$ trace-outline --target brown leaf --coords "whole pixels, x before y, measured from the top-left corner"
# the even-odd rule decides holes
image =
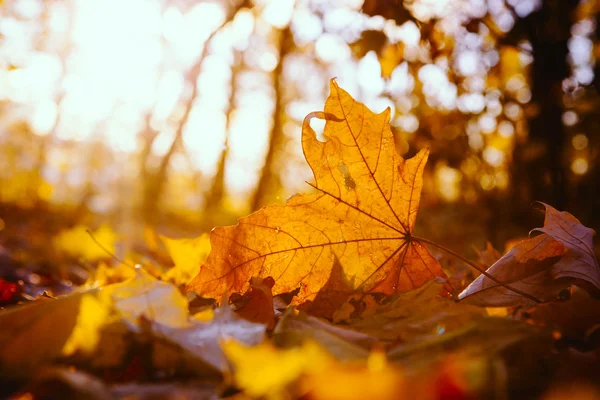
[[[497,260],[501,258],[502,254],[497,250],[494,247],[491,242],[487,241],[485,249],[481,250],[474,248],[474,249],[478,256],[479,263],[486,267],[486,268],[494,264]]]
[[[242,296],[235,294],[230,297],[230,301],[236,308],[236,313],[241,317],[249,321],[258,323],[265,324],[270,331],[275,327],[275,314],[272,290],[274,283],[273,277],[268,277],[264,279],[260,278],[252,278],[250,281],[250,289]]]
[[[593,247],[593,238],[595,231],[581,224],[580,221],[568,212],[560,212],[549,205],[541,203],[545,208],[545,218],[544,227],[533,229],[547,234],[563,244],[567,249],[567,251],[560,261],[556,263],[552,269],[552,274],[555,279],[564,277],[580,279],[594,285],[596,288],[600,289],[600,268],[594,254]]]
[[[194,322],[191,326],[179,328],[163,325],[156,323],[152,325],[154,333],[170,342],[178,345],[183,349],[185,354],[194,355],[210,366],[219,371],[227,371],[227,363],[219,341],[232,338],[248,345],[254,345],[264,341],[266,326],[247,321],[236,316],[227,305],[216,310],[214,319],[207,322]]]
[[[318,343],[338,359],[349,360],[364,358],[368,356],[368,349],[372,347],[377,341],[376,337],[363,333],[357,331],[341,325],[335,325],[301,312],[296,314],[292,312],[287,312],[280,320],[274,331],[274,339],[276,344],[283,347],[296,346],[308,340],[314,341]]]
[[[438,276],[445,277],[441,267],[424,246],[413,240],[411,235],[414,227],[423,183],[422,176],[428,155],[428,149],[421,150],[413,159],[405,160],[397,154],[389,124],[390,109],[375,115],[367,107],[353,99],[332,80],[324,112],[311,113],[304,121],[302,139],[304,154],[315,175],[314,193],[295,195],[284,205],[268,206],[240,220],[238,225],[215,228],[211,234],[212,251],[199,273],[186,288],[208,297],[219,298],[223,295],[247,291],[249,278],[271,276],[275,279],[274,294],[289,292],[300,286],[301,290],[294,300],[296,304],[315,299],[330,277],[337,258],[345,276],[355,290],[374,291],[388,294],[413,289]],[[325,132],[326,142],[319,141],[309,123],[312,117],[326,119]]]
[[[374,306],[370,316],[353,318],[348,322],[349,328],[375,337],[384,342],[408,342],[429,335],[447,334],[453,331],[461,329],[467,324],[482,318],[486,313],[480,308],[454,302],[453,300],[439,296],[444,290],[444,285],[432,280],[418,289],[396,295],[388,299],[384,304]]]
[[[600,288],[600,269],[592,251],[592,238],[594,231],[584,226],[568,212],[559,212],[550,206],[542,203],[546,209],[545,227],[535,229],[543,234],[520,242],[488,269],[487,273],[504,284],[528,294],[542,301],[548,301],[556,298],[559,291],[566,288],[575,280],[580,280]],[[506,306],[531,305],[532,301],[505,287],[485,276],[481,275],[474,281],[459,295],[459,299],[482,306]]]
[[[538,324],[542,324],[554,329],[558,329],[561,333],[561,336],[570,342],[575,341],[577,345],[586,345],[588,340],[588,335],[600,326],[600,301],[589,296],[585,291],[579,289],[575,289],[570,300],[539,305],[521,312],[521,316],[531,322]]]

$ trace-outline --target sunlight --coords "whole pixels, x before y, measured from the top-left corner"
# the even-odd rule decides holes
[[[578,157],[573,160],[571,167],[572,172],[578,175],[583,175],[587,173],[588,169],[588,162],[585,158],[581,157]]]

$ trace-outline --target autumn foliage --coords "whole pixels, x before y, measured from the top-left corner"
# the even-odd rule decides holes
[[[334,291],[382,292],[387,295],[416,288],[436,277],[446,277],[440,265],[427,249],[412,236],[423,184],[423,171],[427,161],[428,149],[424,149],[411,159],[405,160],[397,154],[389,124],[389,109],[377,115],[355,100],[332,80],[330,85],[331,93],[322,112],[316,112],[307,116],[303,125],[302,144],[305,157],[314,174],[313,193],[295,195],[282,206],[268,206],[240,220],[237,226],[215,228],[211,234],[212,251],[196,277],[186,288],[206,296],[216,298],[245,290],[251,277],[273,276],[275,294],[287,292],[300,288],[295,303],[313,300],[328,281]],[[311,118],[326,119],[325,142],[319,141],[310,125]],[[331,276],[339,262],[340,270]]]
[[[49,382],[66,384],[74,392],[118,397],[142,392],[148,382],[190,380],[190,392],[181,392],[184,398],[243,396],[239,398],[392,399],[411,397],[423,399],[469,399],[545,392],[549,381],[529,378],[560,369],[545,359],[561,359],[568,367],[575,362],[565,347],[588,351],[598,346],[600,269],[593,250],[593,232],[572,215],[544,204],[545,224],[502,255],[491,246],[479,253],[482,262],[475,263],[435,241],[413,235],[423,184],[423,175],[429,152],[426,147],[407,160],[398,155],[389,122],[389,109],[376,115],[332,81],[324,110],[308,114],[302,128],[303,153],[315,176],[306,193],[294,195],[283,205],[269,205],[240,220],[236,226],[218,227],[196,239],[172,239],[147,232],[145,253],[114,261],[116,237],[107,226],[93,232],[80,225],[62,232],[51,242],[57,258],[96,263],[93,275],[71,294],[55,298],[44,292],[28,303],[0,311],[0,371],[12,380],[31,383],[26,390],[43,395]],[[443,270],[439,260],[451,256],[463,269],[472,268],[478,276],[469,283],[459,278],[458,268]],[[0,279],[1,302],[17,302],[18,286]],[[313,117],[326,120],[322,141],[309,124]],[[128,392],[117,384],[123,381],[136,383]],[[165,396],[175,389],[169,386],[159,394]],[[436,250],[436,258],[426,246]]]

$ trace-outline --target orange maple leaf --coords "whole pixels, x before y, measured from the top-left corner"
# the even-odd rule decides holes
[[[356,101],[332,80],[324,112],[310,113],[303,122],[302,141],[304,155],[314,174],[313,193],[294,195],[283,205],[268,206],[240,220],[237,226],[217,227],[211,233],[212,250],[197,276],[188,285],[187,290],[216,298],[247,290],[250,277],[272,276],[275,280],[274,294],[292,291],[301,286],[296,303],[313,300],[329,279],[333,267],[337,261],[352,289],[390,294],[415,288],[436,277],[446,277],[437,261],[412,235],[423,184],[422,174],[429,154],[429,149],[424,149],[411,159],[405,160],[397,153],[389,123],[390,109],[376,115],[363,104]],[[324,134],[326,142],[319,141],[309,123],[312,117],[326,120]]]

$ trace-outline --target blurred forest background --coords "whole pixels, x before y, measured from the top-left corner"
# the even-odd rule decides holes
[[[234,224],[237,218],[270,203],[282,202],[293,193],[310,190],[304,181],[313,179],[300,147],[301,124],[307,113],[323,109],[330,77],[375,112],[392,109],[392,124],[399,152],[408,158],[427,145],[431,148],[418,227],[432,238],[465,250],[488,239],[501,248],[507,239],[524,234],[542,221],[542,215],[532,210],[531,202],[538,199],[577,216],[583,223],[597,229],[600,225],[599,175],[600,103],[598,76],[600,4],[594,0],[193,0],[5,0],[0,3],[0,204],[0,230],[11,219],[54,213],[93,225],[107,220],[121,235],[136,237],[145,225],[170,234],[200,234],[217,225]]]

